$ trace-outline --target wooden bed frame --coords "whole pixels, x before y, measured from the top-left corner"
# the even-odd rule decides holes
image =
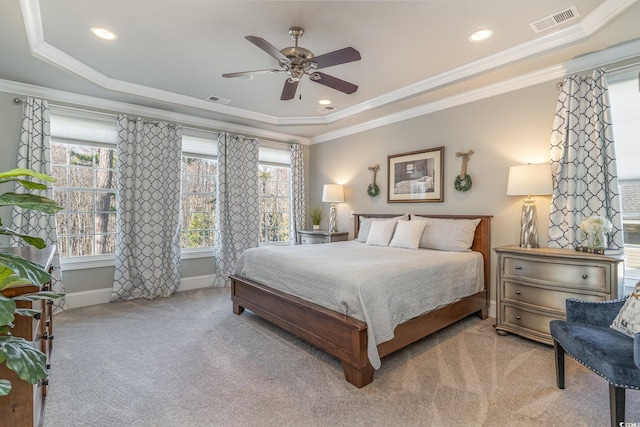
[[[367,323],[271,288],[266,285],[239,276],[231,275],[231,296],[234,314],[240,315],[245,308],[278,326],[329,353],[341,360],[346,380],[359,388],[373,382],[374,370],[368,359],[367,350]],[[464,318],[476,312],[481,319],[487,318],[489,276],[490,272],[490,244],[491,216],[453,215],[417,215],[435,218],[470,219],[481,218],[480,222],[476,229],[472,249],[481,253],[484,258],[484,289],[478,293],[399,324],[395,329],[393,339],[377,346],[381,358]],[[354,219],[354,234],[357,238],[359,227],[359,217],[390,218],[398,214],[355,214]]]

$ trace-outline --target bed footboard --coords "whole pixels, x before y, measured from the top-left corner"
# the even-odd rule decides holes
[[[241,314],[245,308],[336,357],[342,362],[345,378],[348,382],[359,388],[373,382],[374,370],[369,362],[367,354],[367,327],[366,323],[288,294],[283,293],[253,281],[235,276],[231,276],[231,296],[234,314]]]

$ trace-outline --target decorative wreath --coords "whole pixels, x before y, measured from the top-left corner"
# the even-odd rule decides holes
[[[379,188],[377,184],[373,183],[368,186],[367,193],[370,197],[374,197],[378,195],[379,193]]]
[[[464,192],[468,191],[472,186],[472,180],[470,176],[471,175],[466,174],[462,179],[460,175],[456,176],[454,183],[454,187],[457,191]]]

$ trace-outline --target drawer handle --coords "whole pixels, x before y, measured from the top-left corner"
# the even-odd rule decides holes
[[[516,315],[515,318],[515,319],[520,320],[521,318],[521,316],[520,315]]]
[[[588,273],[587,275],[586,273],[582,275],[582,278],[586,280],[589,276],[588,277]]]
[[[52,340],[54,339],[54,335],[44,335],[43,334],[42,339],[47,340]]]
[[[50,370],[51,368],[51,364],[47,364],[46,367],[47,370]]]
[[[518,290],[516,291],[515,292],[516,295],[520,295],[521,293],[522,292]]]
[[[517,264],[514,268],[516,269],[514,270],[522,270],[522,266],[518,265]]]

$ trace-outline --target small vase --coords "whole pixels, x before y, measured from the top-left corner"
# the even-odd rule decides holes
[[[608,243],[607,234],[603,232],[598,233],[592,233],[588,235],[588,243],[589,247],[599,249],[603,249],[608,247]]]
[[[320,229],[320,225],[318,224],[314,224],[313,226],[313,230],[316,231]]]

